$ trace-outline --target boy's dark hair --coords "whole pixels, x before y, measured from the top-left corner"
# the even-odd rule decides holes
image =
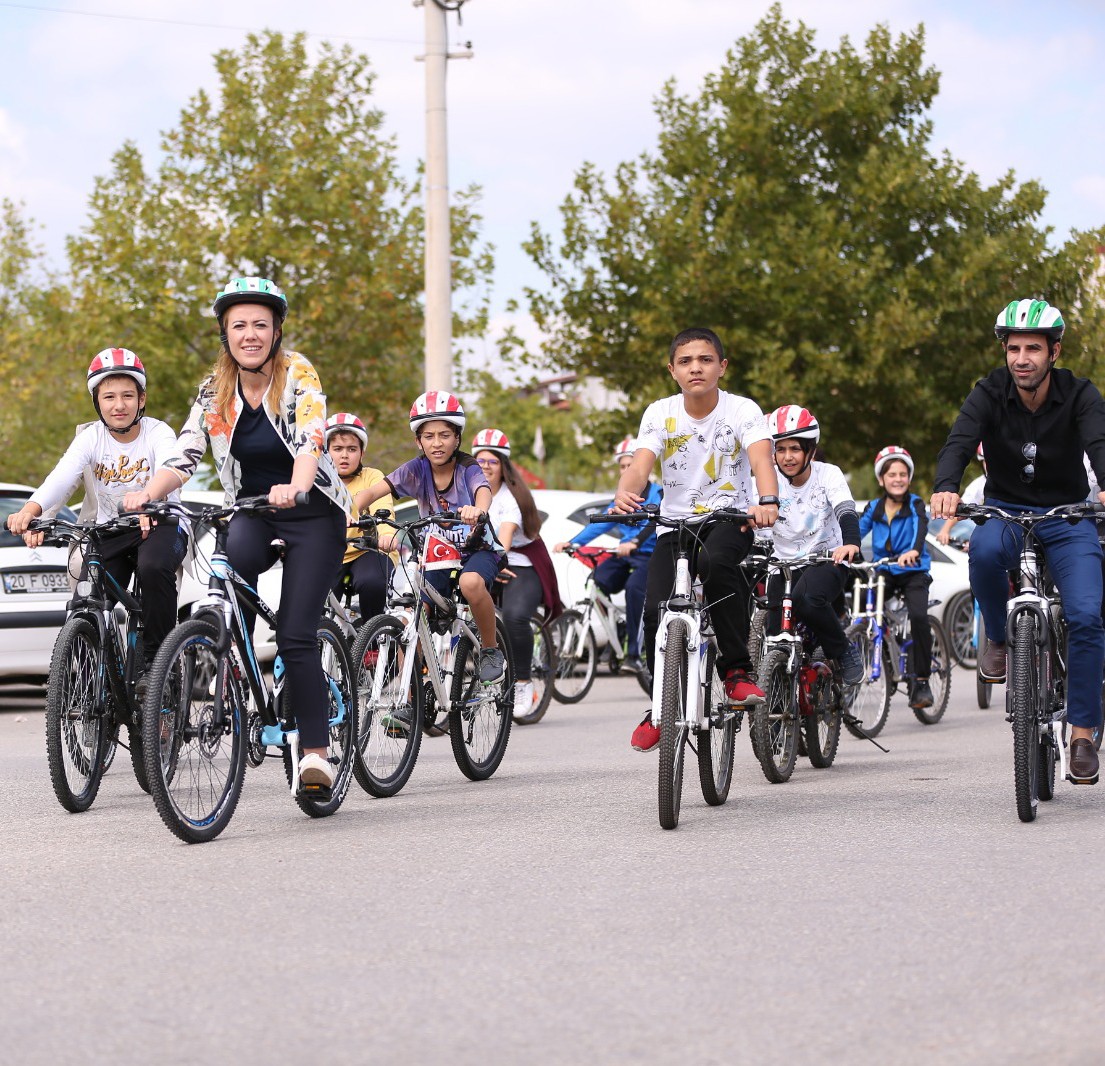
[[[692,327],[681,331],[672,340],[669,351],[669,363],[674,361],[674,357],[678,349],[688,343],[698,340],[705,341],[711,345],[720,360],[725,359],[722,343],[716,333],[709,329],[702,327]]]

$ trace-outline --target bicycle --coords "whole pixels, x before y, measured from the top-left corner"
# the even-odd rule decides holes
[[[521,725],[536,724],[543,719],[553,698],[553,682],[556,672],[557,655],[551,624],[546,621],[544,606],[539,604],[535,614],[529,621],[533,645],[531,660],[530,678],[533,688],[533,699],[528,709],[515,706],[512,715],[514,723]],[[501,575],[493,589],[496,606],[500,609],[504,589],[511,577]]]
[[[142,621],[138,577],[135,573],[133,593],[116,581],[103,565],[102,540],[109,532],[136,528],[139,518],[128,514],[95,524],[81,524],[58,518],[34,520],[29,529],[44,533],[46,544],[78,544],[83,550],[86,576],[79,580],[54,646],[49,673],[45,716],[48,766],[52,787],[61,807],[73,813],[85,812],[94,802],[104,773],[114,756],[119,729],[127,727],[133,772],[142,791],[150,792],[140,733],[141,710],[135,694],[142,656]]]
[[[647,521],[672,529],[677,541],[676,573],[672,594],[660,605],[661,615],[656,635],[655,668],[652,696],[652,723],[660,729],[658,785],[658,812],[661,828],[676,829],[680,814],[685,748],[689,744],[697,756],[702,797],[709,806],[724,805],[731,787],[735,736],[742,722],[743,708],[731,708],[717,664],[718,648],[709,613],[714,604],[706,604],[701,583],[691,579],[691,554],[703,528],[716,521],[750,522],[748,514],[725,508],[684,518],[663,518],[657,508],[610,516],[609,520],[624,523]]]
[[[403,524],[391,520],[414,544],[401,547],[401,570],[411,591],[391,598],[388,614],[378,615],[362,626],[352,650],[360,708],[359,736],[354,771],[359,784],[370,794],[381,798],[396,795],[410,779],[420,748],[426,703],[431,696],[436,706],[448,708],[448,731],[454,757],[460,770],[471,780],[484,780],[494,775],[504,756],[511,728],[514,693],[514,667],[502,621],[496,617],[496,642],[506,662],[503,678],[489,686],[478,681],[478,660],[482,642],[468,606],[460,600],[455,584],[451,595],[443,596],[425,579],[426,564],[461,563],[456,548],[433,533],[432,526],[464,525],[455,513],[444,512]],[[359,521],[371,524],[390,516],[382,511]],[[447,673],[443,659],[448,654],[452,671]]]
[[[613,603],[612,598],[594,583],[594,572],[601,563],[612,557],[613,553],[605,549],[569,544],[564,548],[564,552],[587,567],[589,571],[583,596],[570,608],[564,611],[553,624],[552,632],[558,661],[553,683],[553,696],[559,702],[570,704],[577,703],[587,695],[595,679],[599,659],[595,634],[596,625],[605,647],[610,651],[610,673],[619,674],[628,657],[626,646],[626,611]],[[652,693],[652,682],[646,668],[637,672],[638,683],[646,693]],[[593,521],[603,521],[603,516],[596,516]]]
[[[911,668],[912,640],[908,633],[909,623],[903,598],[896,592],[887,601],[885,561],[870,562],[852,561],[851,568],[859,575],[853,584],[852,621],[846,632],[849,641],[857,646],[863,659],[866,679],[848,690],[845,700],[845,725],[853,735],[863,739],[871,739],[881,732],[887,721],[891,696],[903,685],[907,694],[918,675],[915,666]],[[947,709],[951,687],[952,659],[948,637],[941,623],[930,614],[933,646],[929,676],[934,702],[930,708],[911,708],[919,721],[928,726],[938,723]],[[930,601],[930,607],[940,601]]]
[[[804,740],[802,750],[815,768],[831,767],[837,752],[842,721],[844,689],[823,653],[818,657],[814,636],[807,626],[793,618],[793,586],[798,574],[808,566],[832,560],[831,553],[818,552],[791,559],[768,559],[767,578],[778,575],[782,580],[781,625],[779,634],[764,636],[758,678],[765,700],[751,708],[750,741],[766,778],[773,783],[785,783],[792,774],[799,751],[799,740]]]
[[[261,615],[275,631],[277,615],[233,568],[226,554],[230,520],[237,513],[270,509],[267,496],[240,499],[231,506],[204,508],[194,520],[197,529],[211,525],[216,536],[209,564],[208,594],[194,605],[193,615],[177,626],[165,640],[150,670],[142,724],[147,772],[155,805],[164,824],[180,839],[190,843],[212,840],[228,826],[240,797],[246,763],[259,767],[266,757],[281,757],[289,789],[301,811],[314,818],[335,814],[345,798],[351,779],[358,718],[352,667],[342,630],[332,618],[321,617],[316,635],[327,687],[330,759],[335,775],[333,786],[301,785],[299,777],[299,732],[284,689],[284,667],[280,655],[275,659],[271,689],[257,659],[245,612]],[[172,505],[149,504],[146,512],[159,516],[172,513]],[[295,502],[305,503],[308,495],[300,492]]]
[[[1064,520],[1074,524],[1085,518],[1096,518],[1105,512],[1097,503],[1056,506],[1041,514],[1012,514],[991,505],[959,505],[955,513],[981,524],[993,518],[1022,529],[1023,537],[1012,596],[1008,600],[1006,638],[1007,651],[1006,718],[1012,725],[1014,740],[1014,789],[1018,816],[1023,823],[1036,819],[1039,800],[1050,801],[1054,796],[1057,764],[1062,778],[1067,778],[1065,759],[1067,627],[1061,601],[1055,585],[1041,564],[1042,546],[1035,528],[1048,520]],[[1100,744],[1100,723],[1094,740]],[[1062,735],[1057,735],[1056,726],[1062,726]]]

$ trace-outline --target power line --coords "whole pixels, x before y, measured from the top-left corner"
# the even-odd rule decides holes
[[[135,15],[128,15],[39,6],[35,5],[5,2],[0,0],[0,7],[45,13],[49,13],[176,26],[245,32],[261,32],[260,28],[232,25],[177,20]],[[307,37],[378,43],[417,45],[423,43],[414,39],[384,38],[359,35],[333,34],[304,31]]]

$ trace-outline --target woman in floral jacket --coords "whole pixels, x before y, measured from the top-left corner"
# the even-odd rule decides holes
[[[268,279],[247,277],[232,280],[216,298],[213,309],[221,329],[222,349],[212,373],[203,382],[174,451],[144,490],[126,496],[125,505],[135,510],[188,482],[209,447],[228,501],[266,494],[275,511],[240,513],[231,518],[227,552],[232,566],[251,584],[278,560],[273,539],[286,543],[276,641],[286,672],[286,685],[299,728],[301,745],[300,778],[303,785],[331,787],[335,776],[329,759],[328,699],[315,636],[327,593],[337,579],[345,547],[345,532],[352,502],[323,446],[327,404],[315,369],[304,356],[281,348],[282,325],[288,309],[285,295]],[[307,504],[295,506],[296,493],[310,493]]]

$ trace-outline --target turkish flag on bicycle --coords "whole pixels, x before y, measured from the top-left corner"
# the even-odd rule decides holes
[[[462,562],[462,558],[457,546],[441,538],[431,532],[427,537],[423,562],[424,570],[447,570],[460,569]]]

